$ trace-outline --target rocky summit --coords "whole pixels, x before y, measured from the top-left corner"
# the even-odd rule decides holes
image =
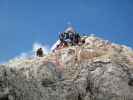
[[[133,52],[132,48],[122,45],[115,44],[108,41],[92,35],[93,36],[82,36],[85,40],[85,44],[78,46],[71,46],[64,48],[60,49],[56,51],[43,56],[44,57],[29,57],[22,59],[12,59],[7,63],[0,66],[0,100],[133,100]]]

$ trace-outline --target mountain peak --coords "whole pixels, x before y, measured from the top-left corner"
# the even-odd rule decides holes
[[[85,43],[82,45],[71,46],[60,49],[43,56],[44,57],[37,57],[21,59],[14,60],[10,60],[7,64],[1,65],[0,70],[1,83],[0,87],[2,88],[0,97],[1,100],[93,100],[132,100],[133,98],[133,50],[126,46],[116,44],[95,36],[81,36],[85,39]],[[70,28],[66,31],[71,31],[75,32],[74,28]],[[7,98],[9,99],[2,99]]]

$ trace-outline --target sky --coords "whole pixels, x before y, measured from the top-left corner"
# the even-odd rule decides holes
[[[62,32],[68,25],[68,23],[70,23],[74,26],[77,31],[78,32],[88,34],[92,33],[100,37],[115,43],[122,44],[132,47],[133,47],[133,0],[0,0],[0,62],[8,61],[10,59],[22,53],[23,52],[28,52],[32,50],[34,44],[36,43],[40,43],[49,47],[58,39],[58,32]]]

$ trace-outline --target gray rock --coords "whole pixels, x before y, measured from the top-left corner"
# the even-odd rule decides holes
[[[77,54],[78,56],[78,49],[76,52],[74,47],[70,48],[64,49],[63,50],[59,50],[57,54],[59,62],[58,63],[54,62],[56,61],[50,60],[46,57],[39,58],[27,59],[14,60],[4,65],[0,65],[0,100],[133,100],[133,89],[132,82],[131,84],[133,78],[132,76],[132,72],[133,64],[124,61],[119,58],[122,58],[126,56],[121,55],[119,52],[115,52],[116,55],[117,53],[117,57],[112,55],[110,51],[105,53],[102,52],[103,56],[95,57],[91,57],[91,59],[87,58],[88,59],[80,59],[79,61],[80,56],[79,55],[76,61],[75,58]],[[100,44],[100,48],[105,44],[103,40],[101,46]],[[84,49],[83,47],[79,47],[79,51],[82,52],[80,48]],[[98,39],[95,44],[99,43]],[[61,62],[64,65],[60,65],[60,60]],[[90,38],[94,41],[93,37]],[[129,53],[125,53],[127,56],[128,58],[127,54]],[[130,57],[131,51],[129,55]],[[51,58],[53,57],[51,54]],[[99,49],[94,49],[97,50]],[[124,52],[126,51],[121,51]]]

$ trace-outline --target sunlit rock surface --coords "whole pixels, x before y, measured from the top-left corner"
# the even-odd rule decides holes
[[[49,54],[43,57],[37,58],[39,57],[34,57],[22,59],[14,59],[3,65],[0,65],[0,100],[133,100],[133,50],[126,46],[115,44],[97,37],[93,36],[85,36],[86,43],[81,46],[76,46],[65,48]]]

